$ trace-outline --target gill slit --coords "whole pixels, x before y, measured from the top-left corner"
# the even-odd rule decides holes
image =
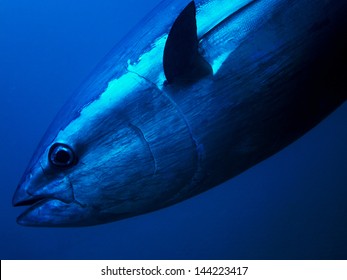
[[[129,122],[128,124],[138,135],[142,141],[147,147],[150,153],[152,161],[153,161],[154,168],[153,175],[155,175],[157,171],[157,163],[154,155],[149,143],[146,138],[142,130],[137,126]]]
[[[164,91],[162,91],[163,95],[168,99],[182,118],[185,123],[190,135],[190,137],[194,147],[196,160],[195,171],[191,178],[190,182],[183,189],[177,193],[178,197],[182,191],[183,192],[188,189],[192,189],[192,192],[196,186],[202,181],[204,175],[203,174],[203,166],[202,166],[205,156],[204,149],[202,144],[199,144],[198,140],[194,137],[191,126],[190,125],[185,115],[179,107],[177,103],[173,100],[169,94]]]
[[[182,111],[180,109],[176,102],[167,94],[162,90],[158,87],[158,85],[153,82],[145,77],[135,72],[131,71],[127,69],[127,71],[136,75],[145,80],[149,83],[164,95],[170,102],[174,107],[179,114],[181,116],[185,123],[187,128],[188,128],[190,135],[190,137],[195,146],[195,150],[198,151],[197,147],[198,147],[197,141],[193,136],[191,127]]]
[[[193,144],[196,158],[196,162],[195,171],[192,177],[190,183],[186,185],[188,188],[193,185],[195,185],[202,180],[203,174],[202,169],[203,171],[202,163],[205,157],[204,148],[203,150],[203,145],[199,144],[197,139],[193,135],[192,129],[186,117],[175,101],[164,91],[158,87],[158,85],[147,78],[131,70],[127,69],[127,71],[134,74],[143,79],[149,83],[163,94],[169,101],[181,117],[183,120],[189,132],[190,139]],[[133,128],[136,127],[141,134],[144,140],[147,144],[149,149],[151,152],[155,166],[155,173],[157,169],[155,158],[149,145],[142,131],[136,126],[132,125]],[[165,88],[165,81],[163,85]]]

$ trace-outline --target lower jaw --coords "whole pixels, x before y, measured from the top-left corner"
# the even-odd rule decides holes
[[[45,227],[68,227],[79,226],[80,222],[86,220],[90,214],[87,208],[82,207],[80,204],[72,202],[73,203],[66,203],[57,199],[47,198],[38,201],[21,214],[17,219],[17,223],[24,226]]]

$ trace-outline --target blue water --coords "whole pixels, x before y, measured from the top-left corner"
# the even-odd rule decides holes
[[[26,228],[15,224],[16,216],[24,209],[16,209],[11,206],[12,195],[21,176],[42,135],[60,107],[91,71],[97,63],[159,0],[126,0],[81,1],[53,0],[48,1],[0,0],[0,153],[1,157],[0,164],[0,259],[347,259],[347,104],[345,104],[313,130],[281,152],[228,182],[203,194],[167,209],[110,224],[93,227],[68,229]]]

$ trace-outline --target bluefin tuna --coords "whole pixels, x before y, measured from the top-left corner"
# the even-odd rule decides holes
[[[347,99],[345,82],[347,65],[347,5],[345,1],[279,0],[178,0],[163,2],[138,25],[104,60],[61,110],[43,138],[20,182],[13,199],[14,206],[30,206],[16,219],[20,225],[60,227],[97,225],[150,212],[177,203],[214,187],[237,175],[277,152],[300,137],[332,112]]]

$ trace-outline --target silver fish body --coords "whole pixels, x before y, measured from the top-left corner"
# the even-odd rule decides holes
[[[85,226],[105,223],[145,213],[171,205],[207,190],[233,177],[277,152],[304,134],[345,101],[347,96],[343,80],[346,74],[346,63],[347,5],[343,1],[275,0],[205,0],[189,2],[181,0],[163,2],[105,59],[59,114],[40,144],[14,195],[13,204],[17,206],[31,205],[18,219],[19,224],[31,226]]]

